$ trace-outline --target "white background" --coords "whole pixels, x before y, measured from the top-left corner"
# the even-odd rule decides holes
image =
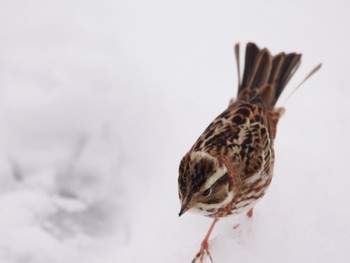
[[[145,1],[138,0],[120,1],[65,0],[57,1],[13,1],[0,1],[0,262],[18,263],[85,262],[89,263],[130,262],[190,262],[210,224],[210,219],[190,214],[178,218],[177,176],[179,161],[204,129],[227,105],[230,98],[236,94],[237,80],[232,46],[237,42],[253,41],[275,53],[282,51],[296,51],[303,54],[302,65],[279,102],[288,111],[279,124],[276,145],[275,177],[266,197],[256,206],[253,221],[242,217],[221,220],[215,229],[210,241],[214,262],[346,262],[350,260],[349,156],[350,132],[348,101],[350,97],[349,77],[350,61],[349,13],[350,7],[347,1]],[[323,63],[322,69],[296,92],[287,103],[283,104],[286,97],[319,61]],[[233,226],[238,223],[240,227],[234,230]]]

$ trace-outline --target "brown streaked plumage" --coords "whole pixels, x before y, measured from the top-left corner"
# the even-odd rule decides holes
[[[236,102],[231,101],[227,109],[223,112],[211,123],[180,162],[178,183],[181,205],[180,216],[187,211],[196,211],[210,217],[214,218],[212,225],[202,243],[201,248],[192,262],[201,261],[206,253],[211,258],[208,247],[208,238],[214,226],[220,217],[246,212],[251,218],[253,207],[264,195],[272,179],[274,162],[274,142],[278,120],[284,113],[284,108],[275,108],[275,104],[289,81],[299,66],[301,55],[296,53],[280,53],[273,57],[267,49],[260,49],[253,43],[248,43],[246,47],[244,71],[242,81],[240,76],[239,57],[239,45],[235,45],[235,50],[238,72],[238,93]]]

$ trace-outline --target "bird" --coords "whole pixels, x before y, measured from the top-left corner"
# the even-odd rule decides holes
[[[236,99],[231,99],[227,108],[216,118],[209,125],[182,159],[179,166],[178,187],[178,192],[181,205],[179,216],[189,211],[213,218],[212,224],[203,240],[199,251],[195,256],[192,262],[203,262],[206,255],[213,261],[209,249],[208,241],[213,228],[220,218],[245,213],[249,218],[253,216],[253,208],[256,204],[265,194],[272,180],[275,160],[274,145],[278,122],[286,110],[282,107],[276,107],[277,102],[289,81],[300,66],[301,60],[301,54],[293,52],[289,53],[282,52],[272,56],[267,48],[259,48],[253,41],[246,44],[244,68],[242,80],[240,70],[240,47],[237,43],[234,48],[238,77],[238,90]],[[322,64],[318,64],[308,75],[297,88],[320,68]]]

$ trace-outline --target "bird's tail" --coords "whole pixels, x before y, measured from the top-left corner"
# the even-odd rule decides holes
[[[239,79],[238,100],[243,100],[250,101],[257,99],[261,100],[267,109],[272,109],[283,91],[285,87],[298,68],[301,62],[301,54],[293,53],[289,53],[287,54],[283,52],[273,56],[272,56],[267,48],[260,49],[253,43],[248,43],[246,47],[245,58],[245,63],[243,75],[243,80],[240,79],[239,56],[239,45],[235,46],[236,57]]]

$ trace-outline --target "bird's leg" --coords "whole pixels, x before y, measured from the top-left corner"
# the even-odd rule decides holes
[[[253,215],[253,208],[252,208],[246,213],[248,214],[246,214],[248,218],[251,218]]]
[[[209,249],[208,240],[213,229],[215,225],[218,221],[220,219],[216,218],[215,218],[212,223],[206,235],[201,244],[201,247],[199,251],[196,255],[192,262],[193,263],[197,262],[198,259],[201,263],[203,263],[203,258],[205,254],[207,254],[212,262],[213,262],[211,255],[209,251]]]

